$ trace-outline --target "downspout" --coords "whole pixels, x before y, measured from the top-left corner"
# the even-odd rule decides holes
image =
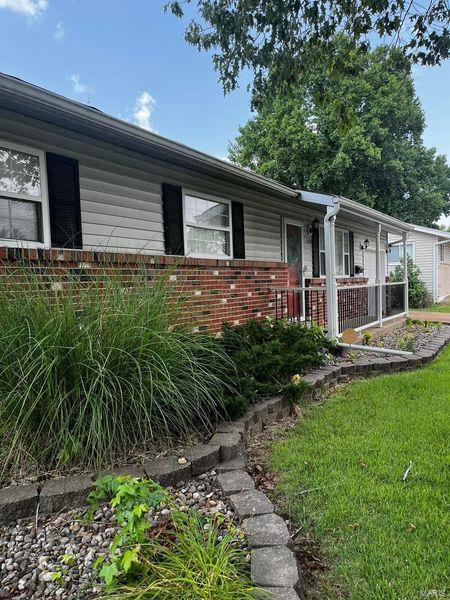
[[[326,266],[326,287],[327,309],[327,321],[328,337],[335,340],[338,336],[338,309],[337,290],[335,270],[335,224],[336,216],[339,212],[340,208],[340,202],[338,197],[333,197],[333,204],[327,207],[327,212],[324,218],[324,231]]]
[[[445,240],[440,242],[436,242],[433,246],[433,301],[436,302],[438,301],[438,278],[437,255],[437,247],[445,244],[450,242],[450,240]]]

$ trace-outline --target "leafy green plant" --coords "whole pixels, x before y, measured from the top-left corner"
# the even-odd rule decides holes
[[[303,379],[298,381],[292,381],[285,386],[283,391],[284,397],[288,400],[290,404],[294,404],[300,401],[310,389],[310,386]]]
[[[358,357],[358,352],[354,351],[355,350],[351,350],[346,353],[346,357],[350,362],[354,362]]]
[[[113,589],[121,578],[128,576],[138,576],[142,571],[142,548],[148,541],[148,532],[151,526],[149,511],[156,508],[163,503],[170,504],[170,497],[166,490],[158,484],[150,480],[128,476],[107,476],[96,481],[94,490],[88,497],[90,508],[85,518],[89,521],[101,502],[109,502],[111,507],[115,509],[114,518],[119,528],[109,549],[108,555],[101,555],[94,565],[99,571],[99,576],[104,582],[107,589]]]
[[[369,346],[373,336],[372,333],[369,331],[364,331],[362,335],[363,344],[367,346]]]
[[[413,335],[411,334],[406,333],[404,336],[397,340],[397,348],[401,350],[405,350],[410,352],[414,352],[415,350],[415,340]]]
[[[90,508],[88,517],[92,518],[94,512],[101,502],[108,502],[114,510],[114,518],[119,528],[107,554],[96,561],[95,567],[105,587],[106,598],[129,599],[145,598],[158,600],[181,599],[228,600],[232,598],[247,600],[253,598],[242,545],[242,535],[225,516],[218,514],[214,520],[207,520],[194,511],[181,512],[166,490],[151,480],[137,478],[108,476],[97,481],[89,498]],[[150,517],[153,510],[162,506],[170,507],[170,513],[153,526]]]
[[[145,551],[143,562],[144,577],[121,587],[111,593],[108,598],[118,600],[136,600],[140,599],[165,600],[231,600],[251,600],[255,598],[254,589],[250,582],[244,552],[238,546],[238,538],[234,526],[220,521],[206,521],[193,510],[186,513],[175,512],[171,527],[162,532],[161,536],[150,539]]]
[[[410,308],[425,308],[431,305],[433,301],[431,295],[423,282],[420,278],[421,272],[420,268],[415,264],[412,258],[409,255],[407,260],[408,276],[408,290],[409,304]],[[403,259],[401,258],[399,263],[391,274],[392,280],[394,282],[399,282],[403,281]]]
[[[222,406],[223,391],[233,373],[233,366],[220,344],[210,335],[192,334],[190,324],[179,324],[186,318],[183,303],[173,290],[168,273],[158,273],[152,281],[144,265],[132,266],[128,269],[103,268],[86,272],[68,270],[58,275],[58,285],[54,283],[55,276],[45,265],[31,266],[23,263],[17,267],[3,266],[0,288],[0,441],[2,445],[2,471],[24,468],[31,460],[41,470],[80,464],[91,467],[99,467],[125,455],[132,448],[150,446],[154,441],[190,433],[198,427],[210,429]]]
[[[330,353],[336,353],[338,347],[326,337],[324,330],[316,325],[306,326],[302,324],[281,320],[265,319],[267,320],[249,320],[244,325],[234,326],[224,323],[221,342],[227,354],[231,358],[237,369],[237,385],[239,396],[245,400],[240,404],[233,398],[225,397],[226,406],[232,406],[234,416],[240,416],[235,409],[243,408],[261,398],[286,390],[292,399],[293,389],[287,388],[293,373],[302,374],[311,369],[327,362]],[[294,393],[299,392],[298,387]]]

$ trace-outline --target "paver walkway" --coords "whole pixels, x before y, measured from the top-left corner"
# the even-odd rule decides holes
[[[445,323],[450,323],[450,313],[435,312],[421,311],[417,311],[413,310],[415,311],[410,311],[409,316],[414,319],[422,320],[427,321],[425,320],[432,321],[439,321]]]

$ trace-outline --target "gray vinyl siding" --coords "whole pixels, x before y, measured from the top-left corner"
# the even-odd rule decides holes
[[[450,264],[450,241],[449,239],[448,243],[444,244],[444,257],[443,255],[444,261],[446,264]]]
[[[425,284],[430,293],[433,294],[433,260],[434,244],[440,240],[439,236],[417,231],[408,233],[408,243],[412,243],[414,248],[414,263],[420,268],[420,278]],[[398,239],[398,237],[392,236],[392,239]]]
[[[288,200],[258,192],[155,159],[34,119],[0,109],[0,138],[77,159],[79,163],[83,242],[83,248],[98,250],[137,251],[152,254],[164,254],[164,245],[161,186],[165,182],[180,185],[187,190],[240,201],[244,204],[244,217],[246,258],[250,260],[282,261],[283,217],[303,224],[305,277],[312,277],[312,263],[311,240],[307,232],[308,225],[316,217],[322,220],[324,215],[295,200]],[[368,232],[366,227],[347,221],[338,216],[337,226],[355,232],[355,264],[364,265],[360,244],[368,236],[371,251],[366,253],[366,273],[372,280],[375,275],[374,249],[375,245],[375,233]]]
[[[243,202],[245,209],[246,258],[253,260],[281,261],[281,214],[289,214],[293,208],[291,202],[262,194],[205,176],[123,149],[29,118],[8,111],[0,110],[0,138],[71,157],[79,161],[83,243],[84,249],[97,249],[108,248],[113,250],[138,251],[161,255],[164,251],[161,185],[165,182],[178,184],[189,190]]]

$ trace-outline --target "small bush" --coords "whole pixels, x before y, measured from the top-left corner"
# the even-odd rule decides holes
[[[233,368],[221,345],[209,335],[192,334],[189,327],[179,325],[182,305],[174,294],[167,274],[149,282],[145,267],[124,273],[105,267],[101,273],[65,272],[56,279],[42,266],[38,269],[22,265],[16,268],[4,267],[0,289],[0,440],[3,450],[3,472],[16,470],[30,460],[40,470],[79,464],[96,468],[123,457],[133,448],[143,449],[157,441],[191,432],[199,427],[209,429],[219,410],[227,377],[232,375]]]
[[[283,320],[269,319],[263,320],[249,320],[244,325],[234,326],[224,324],[222,332],[222,343],[225,350],[236,366],[237,370],[237,387],[243,400],[241,405],[237,400],[226,398],[226,406],[230,406],[234,412],[238,409],[265,397],[278,393],[288,384],[294,374],[301,374],[326,362],[328,353],[336,351],[336,345],[327,338],[323,329],[315,325],[309,326]],[[296,391],[303,390],[305,386],[300,386]]]
[[[362,335],[363,345],[367,345],[365,346],[369,346],[373,336],[372,333],[370,331],[364,331]]]
[[[410,308],[425,308],[431,306],[433,302],[433,298],[426,287],[424,283],[420,278],[421,271],[419,267],[413,262],[412,258],[408,256],[407,264],[408,270],[408,295]],[[396,266],[391,276],[393,282],[399,282],[403,281],[403,259],[400,259],[400,264]]]

